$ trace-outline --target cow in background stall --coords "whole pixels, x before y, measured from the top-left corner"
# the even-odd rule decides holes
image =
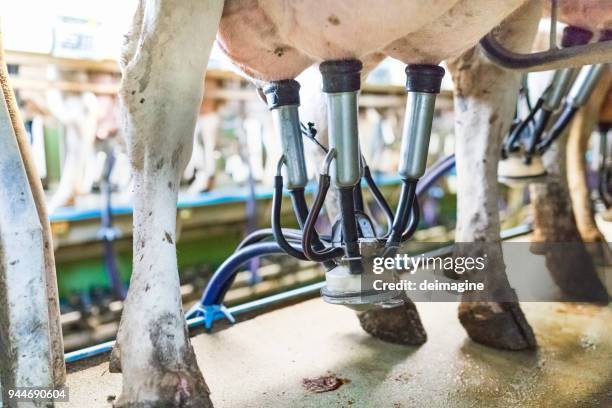
[[[92,92],[65,92],[52,88],[46,92],[47,108],[51,114],[64,129],[64,136],[65,156],[59,184],[48,205],[49,212],[53,213],[57,208],[73,205],[77,196],[89,193],[93,183],[91,166],[94,155],[94,146],[98,116],[98,100]],[[55,67],[50,67],[48,77],[50,81],[71,80],[85,83],[89,80],[86,73],[70,73],[61,71]]]
[[[221,124],[221,117],[220,112],[222,105],[219,101],[211,99],[204,99],[202,103],[196,123],[194,134],[193,154],[184,172],[184,179],[189,180],[190,184],[188,191],[189,194],[196,194],[209,191],[214,187],[216,178],[216,166],[215,149],[217,145]],[[218,87],[217,81],[210,81],[206,80],[206,87],[209,89],[214,89]]]

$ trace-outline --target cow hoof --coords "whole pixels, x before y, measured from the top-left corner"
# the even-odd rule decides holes
[[[529,249],[532,254],[537,255],[545,255],[547,252],[547,244],[542,242],[534,242],[532,241],[529,246]]]
[[[462,302],[459,307],[459,319],[471,339],[476,342],[493,348],[507,350],[531,350],[537,347],[535,336],[518,303],[514,302]]]
[[[165,400],[148,401],[130,402],[119,402],[114,404],[112,408],[168,408],[172,407],[199,408],[213,408],[212,403],[208,397],[206,400],[197,399],[188,403],[177,403],[176,400],[171,399]]]
[[[407,345],[421,345],[427,340],[427,336],[414,303],[407,298],[404,303],[398,306],[392,307],[380,307],[375,309],[371,309],[357,314],[362,328],[369,334],[378,339],[391,343]]]
[[[193,408],[213,408],[213,404],[210,398],[210,392],[203,378],[199,372],[195,373],[191,373],[187,371],[180,372],[172,371],[167,371],[158,378],[154,389],[137,389],[130,393],[124,392],[113,406],[116,408],[155,408],[170,407]],[[144,399],[142,395],[155,395],[155,399]],[[147,380],[151,381],[154,379],[150,378]]]
[[[572,245],[566,248],[556,249],[546,254],[546,265],[555,283],[561,290],[566,300],[580,302],[590,302],[604,305],[608,304],[609,296],[605,287],[599,277],[595,266],[592,259],[585,248]]]

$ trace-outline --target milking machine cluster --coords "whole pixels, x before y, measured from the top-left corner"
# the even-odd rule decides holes
[[[498,170],[498,177],[501,182],[510,185],[539,181],[545,179],[546,173],[541,157],[564,132],[579,108],[585,105],[607,67],[606,63],[578,68],[565,68],[557,70],[554,74],[551,83],[529,112],[524,120],[515,122],[502,145],[501,159]],[[591,32],[577,27],[569,26],[564,29],[562,40],[562,47],[570,47],[587,44],[593,36]],[[612,39],[612,31],[604,31],[598,41],[607,41]]]
[[[308,182],[303,142],[304,127],[300,121],[298,110],[300,103],[298,81],[286,80],[270,83],[263,89],[282,147],[282,155],[278,162],[274,188],[271,228],[257,231],[246,237],[239,245],[235,253],[223,263],[210,280],[199,303],[188,312],[187,318],[203,316],[207,328],[219,317],[224,316],[233,322],[233,318],[222,303],[224,296],[231,285],[239,268],[251,258],[264,255],[284,253],[300,260],[309,260],[323,264],[326,271],[326,282],[320,293],[325,301],[358,309],[379,306],[399,305],[403,302],[402,293],[395,291],[376,291],[368,289],[364,277],[372,273],[371,263],[376,256],[394,256],[402,243],[412,237],[419,221],[419,208],[417,195],[432,184],[445,171],[452,167],[452,158],[441,161],[424,177],[436,96],[439,92],[444,69],[436,65],[408,65],[406,69],[407,103],[401,145],[398,174],[401,178],[401,192],[395,213],[376,185],[360,149],[358,133],[358,97],[362,65],[358,60],[324,61],[320,66],[327,106],[329,149],[317,144],[326,154],[318,181],[318,190],[310,210],[305,199],[305,189]],[[329,232],[320,235],[315,226],[331,185],[338,190],[340,214]],[[386,217],[388,225],[385,233],[378,233],[375,223],[365,210],[362,188],[362,179]],[[280,225],[283,188],[288,190],[299,229],[285,229]],[[384,281],[392,281],[396,278],[392,270],[376,277]]]

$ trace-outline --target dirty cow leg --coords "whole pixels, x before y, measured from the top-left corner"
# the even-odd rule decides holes
[[[134,210],[133,273],[117,339],[118,345],[114,355],[119,356],[123,378],[122,393],[117,402],[117,407],[151,407],[156,406],[210,407],[209,391],[196,362],[196,358],[190,343],[182,309],[175,247],[176,205],[179,180],[191,153],[194,128],[203,93],[203,77],[220,18],[223,2],[210,0],[149,0],[141,2],[124,49],[122,64],[123,77],[120,94],[124,112],[125,130],[134,179]]]
[[[500,225],[498,203],[497,169],[502,138],[509,128],[519,87],[519,74],[501,69],[490,62],[475,48],[449,63],[455,85],[455,121],[458,186],[457,206],[458,204],[456,243],[481,243],[478,248],[474,248],[475,244],[459,245],[456,256],[473,256],[470,250],[485,251],[487,258],[484,280],[488,293],[501,293],[505,302],[483,301],[470,301],[472,294],[464,294],[459,310],[459,319],[473,341],[496,348],[516,350],[534,348],[536,344],[534,335],[522,312],[506,276],[500,240]],[[523,12],[523,19],[507,20],[500,30],[501,39],[508,47],[528,48],[535,33],[538,13],[525,8],[513,16],[517,17]]]
[[[543,156],[543,160],[548,176],[545,183],[531,184],[530,189],[531,200],[534,217],[534,233],[532,239],[532,251],[546,256],[546,265],[554,281],[567,297],[571,299],[586,301],[607,301],[608,297],[607,292],[597,275],[594,263],[584,244],[573,213],[566,172],[566,145],[567,135],[563,135]]]
[[[500,239],[500,225],[498,205],[497,166],[502,136],[508,129],[518,86],[516,74],[502,70],[484,59],[475,49],[466,53],[449,65],[455,82],[455,126],[458,187],[457,200],[458,205],[456,243],[480,242],[487,255],[486,274],[493,275],[489,280],[498,284],[500,289],[507,293],[511,290],[507,281]],[[459,307],[459,319],[469,335],[475,341],[493,347],[505,349],[522,349],[535,347],[535,338],[517,302],[506,303],[490,302],[470,302],[467,294]],[[461,251],[470,252],[469,244],[457,248]],[[473,256],[469,253],[462,253],[457,256]],[[499,288],[486,287],[491,292]]]

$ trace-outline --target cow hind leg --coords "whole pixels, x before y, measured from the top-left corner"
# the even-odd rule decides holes
[[[566,155],[566,135],[555,143],[543,157],[544,164],[548,174],[546,183],[531,184],[530,191],[534,217],[534,233],[532,239],[532,251],[545,256],[547,268],[556,284],[566,296],[573,300],[606,302],[608,298],[607,291],[598,277],[594,262],[583,241],[574,215],[566,173],[565,159]]]
[[[115,405],[121,407],[176,406],[187,407],[211,407],[209,391],[197,364],[190,342],[182,309],[176,255],[176,204],[180,177],[191,154],[193,133],[203,93],[203,77],[223,7],[223,1],[191,0],[142,0],[131,31],[128,35],[123,57],[123,76],[120,93],[126,134],[134,181],[134,224],[132,276],[118,335],[115,356],[120,355],[120,367],[123,374],[122,392]]]
[[[459,319],[473,341],[495,348],[517,350],[534,348],[537,344],[534,335],[507,280],[500,239],[497,170],[502,138],[509,128],[519,88],[519,74],[499,68],[486,59],[475,47],[449,63],[455,86],[455,124],[458,195],[457,200],[458,211],[456,237],[456,256],[482,256],[483,251],[487,258],[486,268],[481,275],[467,278],[481,280],[485,284],[486,298],[467,292],[463,295],[459,310]],[[503,24],[499,32],[500,38],[508,47],[527,50],[535,33],[539,14],[528,5]]]

